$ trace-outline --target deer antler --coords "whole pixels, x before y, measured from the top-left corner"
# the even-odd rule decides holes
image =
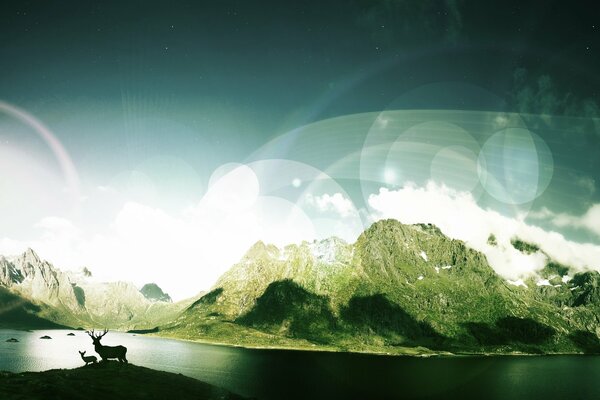
[[[108,329],[104,329],[102,333],[95,333],[94,329],[90,330],[92,331],[85,331],[91,338],[95,338],[99,339],[106,335],[107,332],[108,334]]]

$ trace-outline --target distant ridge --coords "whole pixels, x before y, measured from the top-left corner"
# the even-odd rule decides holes
[[[126,282],[97,282],[91,279],[92,273],[87,267],[77,272],[64,272],[42,259],[32,248],[17,256],[9,258],[0,255],[0,287],[5,295],[0,298],[0,310],[6,309],[14,303],[13,296],[17,297],[27,304],[27,313],[12,314],[11,320],[0,318],[0,324],[7,326],[14,324],[27,327],[29,322],[39,325],[40,321],[34,322],[33,315],[42,319],[61,326],[81,327],[98,325],[113,329],[148,329],[169,321],[192,301],[175,302],[155,284],[145,285],[140,292],[133,284]]]

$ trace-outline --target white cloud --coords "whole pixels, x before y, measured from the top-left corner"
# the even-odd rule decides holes
[[[54,216],[42,218],[39,222],[34,225],[34,227],[44,230],[48,234],[57,234],[68,237],[74,237],[78,235],[80,231],[72,222],[64,218]]]
[[[535,219],[543,219],[548,220],[557,227],[570,227],[582,229],[585,229],[599,236],[600,236],[600,204],[594,204],[583,214],[579,216],[565,213],[556,213],[545,207],[539,211],[530,213],[528,217]]]
[[[285,199],[259,195],[259,181],[252,170],[245,166],[239,166],[217,179],[198,204],[177,214],[169,213],[161,209],[136,202],[126,202],[111,219],[110,227],[106,232],[96,233],[83,232],[71,221],[64,218],[52,217],[44,218],[35,225],[43,233],[35,240],[14,240],[6,238],[0,240],[0,254],[16,254],[30,247],[62,269],[77,269],[83,266],[89,267],[97,278],[108,280],[128,280],[140,285],[152,281],[156,282],[176,299],[187,297],[209,288],[220,275],[237,262],[252,244],[260,239],[281,246],[315,238],[314,224],[299,207]]]
[[[339,192],[332,195],[324,194],[320,196],[315,196],[308,193],[305,197],[306,203],[314,207],[320,211],[323,212],[331,211],[336,213],[343,217],[346,217],[356,212],[353,202]]]
[[[424,187],[418,187],[413,184],[397,190],[381,189],[378,194],[374,194],[369,197],[369,204],[375,211],[375,218],[395,218],[406,224],[423,223],[432,223],[437,225],[447,236],[465,241],[467,245],[485,254],[491,266],[503,277],[513,280],[532,274],[543,267],[547,261],[546,257],[540,252],[529,255],[524,254],[513,248],[509,241],[514,237],[536,244],[553,259],[581,270],[586,269],[599,269],[600,247],[592,244],[582,244],[569,241],[557,232],[548,232],[538,227],[526,224],[522,219],[509,218],[494,211],[481,208],[469,192],[460,192],[430,182]],[[497,239],[498,245],[492,246],[486,243],[490,233],[494,233]]]

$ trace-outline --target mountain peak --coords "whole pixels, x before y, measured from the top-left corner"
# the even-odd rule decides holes
[[[272,244],[266,244],[260,240],[250,247],[244,256],[244,258],[257,258],[265,256],[272,258],[273,257],[277,258],[279,256],[280,250],[278,247]]]
[[[140,293],[147,299],[153,301],[172,302],[171,297],[166,293],[155,283],[147,283],[140,289]]]
[[[406,224],[394,219],[384,219],[375,222],[362,233],[361,237],[373,238],[390,235],[400,238],[406,241],[411,241],[417,237],[425,238],[426,237],[443,239],[448,237],[435,225],[428,223]]]
[[[433,224],[429,223],[421,223],[417,224],[411,225],[413,227],[417,227],[423,231],[424,232],[436,235],[444,236],[443,232],[440,229],[440,228]]]
[[[34,262],[38,263],[41,261],[37,253],[31,248],[27,248],[23,254],[22,256],[26,262]]]
[[[373,223],[367,230],[374,229],[376,230],[381,229],[400,229],[407,228],[420,231],[422,232],[444,236],[443,232],[436,225],[429,223],[405,224],[395,219],[383,219]]]

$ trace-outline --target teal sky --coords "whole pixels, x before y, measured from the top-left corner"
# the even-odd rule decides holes
[[[238,211],[247,206],[243,199],[261,198],[250,217],[220,209],[222,221],[240,217],[239,249],[260,236],[302,240],[337,234],[350,240],[379,216],[368,200],[383,188],[393,190],[435,183],[472,196],[479,206],[559,234],[572,242],[600,245],[600,195],[598,184],[600,166],[599,55],[600,22],[585,4],[552,3],[438,1],[430,2],[352,0],[298,3],[258,1],[181,2],[176,5],[157,2],[63,2],[59,4],[12,3],[0,18],[0,162],[3,170],[0,183],[1,252],[6,253],[31,245],[57,264],[72,268],[88,263],[101,270],[114,258],[97,259],[102,245],[113,249],[117,259],[128,245],[127,263],[137,263],[135,256],[162,242],[161,263],[176,251],[189,256],[176,261],[213,272],[200,273],[204,287],[223,269],[217,253],[206,259],[191,256],[202,249],[202,230],[215,229],[213,204],[229,204]],[[164,229],[199,236],[181,249],[158,236],[139,243],[124,226],[143,226],[136,220],[159,222],[141,233]],[[221,177],[220,191],[219,200],[205,200]],[[148,279],[162,280],[157,263],[147,274]],[[47,127],[51,140],[35,128],[35,120]],[[308,228],[295,237],[292,221]],[[187,224],[195,218],[205,221],[203,225]]]

